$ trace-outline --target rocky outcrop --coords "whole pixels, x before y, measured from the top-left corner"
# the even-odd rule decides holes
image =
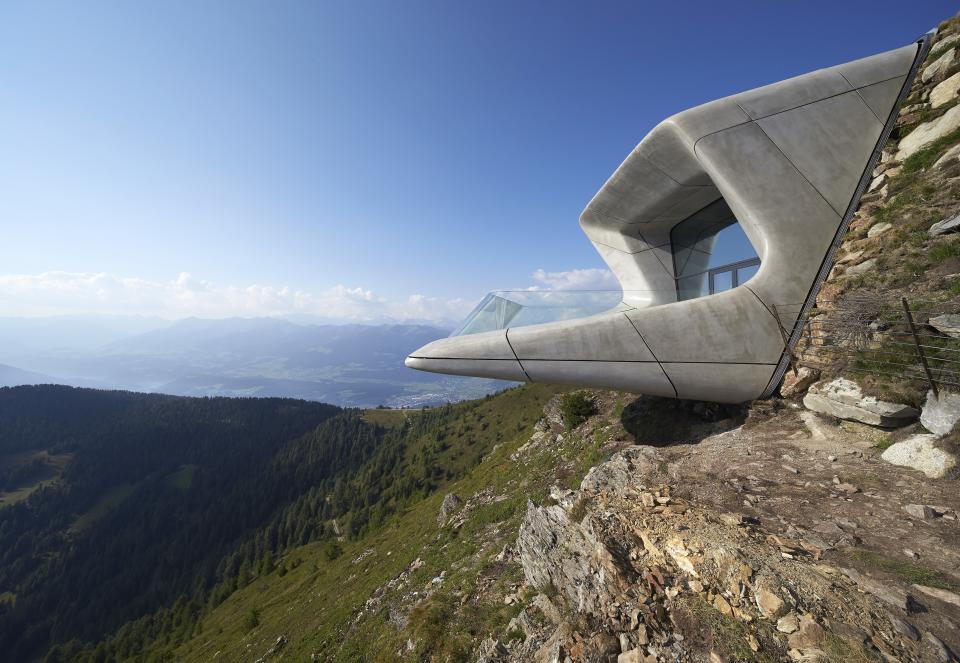
[[[820,382],[811,386],[803,401],[804,405],[810,410],[842,419],[857,421],[879,427],[890,428],[903,426],[915,420],[920,412],[907,405],[888,402],[864,395],[857,383],[842,377],[828,382]]]
[[[937,447],[938,436],[930,434],[918,434],[892,445],[885,450],[882,455],[883,460],[895,465],[907,467],[921,471],[929,478],[943,478],[958,464],[955,456]]]
[[[772,660],[818,660],[827,642],[857,659],[922,660],[918,631],[910,622],[913,611],[923,607],[911,593],[851,569],[841,570],[818,561],[822,550],[804,540],[769,534],[756,522],[736,514],[716,513],[675,497],[660,471],[663,458],[655,448],[639,446],[626,449],[590,471],[569,506],[529,504],[517,541],[525,578],[549,607],[560,601],[567,609],[552,616],[552,634],[535,654],[520,646],[505,660],[572,661],[653,661],[734,660],[728,634],[737,632],[736,652],[760,652]]]
[[[960,215],[956,215],[942,220],[932,225],[927,233],[932,237],[934,237],[945,234],[960,232]],[[955,159],[960,153],[960,149],[953,156]],[[949,155],[943,155],[946,157]]]
[[[960,106],[952,108],[935,120],[919,125],[898,143],[898,151],[896,157],[899,162],[908,158],[923,148],[937,140],[946,136],[960,127]]]
[[[526,580],[533,586],[541,589],[560,588],[566,601],[579,613],[596,616],[602,615],[606,608],[623,590],[629,580],[627,568],[601,541],[589,522],[582,525],[572,520],[570,514],[559,505],[538,508],[530,502],[517,542]]]
[[[439,509],[437,521],[439,526],[446,524],[452,514],[463,504],[463,500],[455,493],[448,493],[444,498]]]

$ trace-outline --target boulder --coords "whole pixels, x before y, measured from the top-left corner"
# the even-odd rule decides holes
[[[960,595],[950,591],[940,588],[931,587],[917,584],[913,584],[914,589],[926,595],[960,608]]]
[[[916,419],[919,411],[907,405],[881,401],[869,396],[864,396],[860,388],[855,382],[843,378],[839,378],[832,381],[815,383],[803,399],[804,406],[813,411],[843,419],[858,421],[871,425],[889,428],[902,426],[910,423]]]
[[[928,631],[924,632],[923,643],[927,652],[933,654],[940,663],[954,663],[957,659],[946,645],[938,638],[933,634]]]
[[[896,615],[888,614],[890,620],[896,631],[907,638],[913,641],[917,641],[919,638],[919,634],[915,628],[910,623],[895,616]]]
[[[952,34],[944,36],[933,44],[932,48],[938,50],[946,47],[960,40],[960,34]]]
[[[806,366],[799,368],[795,375],[792,371],[788,371],[785,377],[780,392],[784,398],[791,398],[804,392],[819,378],[820,371]]]
[[[893,223],[879,223],[870,227],[870,230],[867,231],[867,237],[873,238],[874,237],[878,237],[892,228],[893,228]]]
[[[960,338],[960,315],[954,314],[947,314],[929,318],[929,324],[943,334],[952,338]]]
[[[867,232],[867,237],[872,238],[876,237],[884,233],[893,227],[893,224],[886,222],[882,222],[870,227],[870,228]]]
[[[860,263],[847,268],[845,272],[846,275],[853,275],[862,274],[870,271],[875,267],[877,262],[876,259],[871,258]]]
[[[932,237],[951,233],[960,232],[960,214],[940,221],[932,225],[928,231],[929,236]],[[960,150],[958,150],[958,155],[960,155]],[[960,148],[960,144],[956,147]]]
[[[864,254],[864,250],[856,250],[848,253],[836,261],[838,265],[855,261],[860,258]]]
[[[942,478],[956,465],[957,460],[954,455],[936,447],[938,436],[930,434],[918,434],[910,437],[887,448],[880,457],[884,460],[895,465],[907,467],[921,471],[929,478]]]
[[[924,520],[930,519],[934,517],[935,513],[933,509],[927,505],[915,504],[908,504],[903,506],[903,510],[909,515],[917,519]]]
[[[957,95],[958,90],[960,90],[960,72],[957,72],[934,87],[930,94],[930,103],[932,108],[936,108],[945,104],[953,100]]]
[[[952,147],[948,150],[935,162],[933,167],[939,169],[946,165],[950,160],[960,158],[960,144],[959,144]]]
[[[789,609],[781,597],[771,588],[760,586],[755,593],[755,602],[761,614],[768,619],[775,621],[785,614]]]
[[[938,74],[948,69],[955,59],[956,52],[956,48],[951,48],[924,69],[921,75],[921,81],[926,84]]]
[[[795,632],[799,629],[799,623],[797,615],[792,612],[778,619],[776,626],[777,630],[788,635]]]
[[[789,636],[788,640],[788,644],[792,649],[799,650],[813,649],[817,648],[827,639],[828,635],[824,628],[818,624],[812,615],[808,613],[803,615],[800,619],[798,625],[798,631]],[[814,652],[814,660],[821,660],[818,655]]]
[[[960,106],[955,106],[947,111],[944,115],[936,119],[918,126],[898,143],[897,160],[902,161],[932,142],[947,135],[960,126]]]
[[[944,436],[949,434],[960,419],[960,393],[942,391],[936,397],[931,389],[928,394],[921,412],[920,421],[923,426],[932,433],[939,436]]]
[[[462,499],[454,493],[448,493],[443,500],[438,515],[438,525],[443,526],[447,521],[452,513],[458,509],[463,503]]]

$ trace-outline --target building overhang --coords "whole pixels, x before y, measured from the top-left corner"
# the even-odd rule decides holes
[[[525,305],[505,297],[501,324],[474,325],[484,331],[457,335],[428,344],[410,355],[406,366],[434,372],[617,389],[654,395],[737,403],[774,392],[789,361],[789,347],[796,342],[802,322],[832,264],[833,254],[852,216],[895,121],[897,112],[930,45],[926,36],[911,45],[741,93],[678,113],[657,125],[624,160],[583,211],[579,224],[623,287],[618,300],[600,312],[581,305],[582,318],[565,311],[558,319],[518,327]],[[670,235],[679,225],[720,202],[732,212],[760,260],[750,278],[723,292],[685,300],[676,272],[676,238]]]

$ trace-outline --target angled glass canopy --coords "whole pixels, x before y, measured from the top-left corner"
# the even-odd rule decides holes
[[[509,291],[503,290],[489,293],[468,316],[464,322],[451,336],[460,336],[503,329],[585,317],[613,309],[621,303],[624,294],[621,290],[601,291]]]

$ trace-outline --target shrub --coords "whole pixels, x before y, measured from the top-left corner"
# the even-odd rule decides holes
[[[338,558],[342,553],[342,548],[335,540],[329,540],[325,545],[323,551],[324,555],[328,561],[332,561]]]
[[[581,424],[589,417],[595,415],[598,411],[596,405],[585,392],[580,391],[571,393],[565,395],[562,400],[561,409],[562,416],[565,424],[568,429],[573,429]]]
[[[248,613],[245,618],[244,623],[244,627],[245,631],[250,631],[257,627],[260,623],[259,612],[256,608],[252,608]]]

